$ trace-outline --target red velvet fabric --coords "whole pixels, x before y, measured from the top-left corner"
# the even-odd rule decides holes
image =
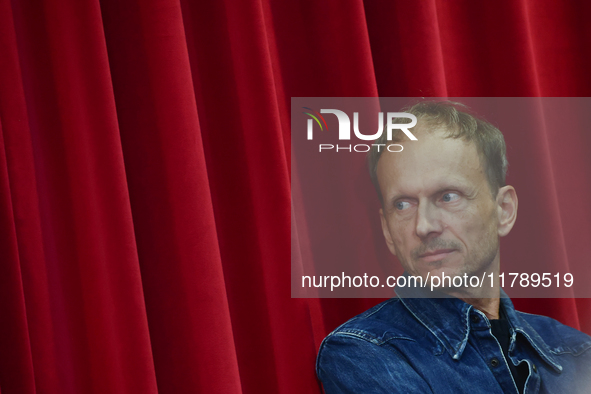
[[[143,0],[0,0],[0,393],[320,393],[313,369],[316,351],[322,337],[343,321],[380,301],[375,299],[320,300],[290,298],[290,184],[289,99],[295,96],[590,96],[591,31],[585,19],[591,10],[589,3],[531,0],[486,2],[325,0],[321,1]],[[556,221],[557,255],[589,252],[589,207],[569,206],[563,186],[575,180],[564,175],[564,160],[579,160],[582,169],[591,169],[587,154],[547,150],[535,155],[554,175],[546,186],[555,193],[546,209]],[[517,300],[517,308],[553,317],[591,333],[589,299]],[[579,147],[586,139],[572,138],[571,145]],[[577,191],[591,194],[588,184]]]

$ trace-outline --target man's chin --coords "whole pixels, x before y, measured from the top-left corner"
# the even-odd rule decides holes
[[[463,276],[466,270],[462,263],[457,261],[450,261],[446,259],[427,263],[423,262],[421,265],[421,275],[425,280],[428,276],[430,277],[437,276],[441,277],[445,275],[446,276]]]

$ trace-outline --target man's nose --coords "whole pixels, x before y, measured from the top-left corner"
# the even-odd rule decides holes
[[[440,213],[437,208],[432,204],[426,202],[424,203],[419,203],[416,220],[416,233],[419,238],[423,239],[428,237],[433,234],[438,234],[442,232],[443,227],[441,223]]]

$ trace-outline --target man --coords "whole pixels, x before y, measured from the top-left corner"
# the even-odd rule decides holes
[[[326,393],[591,393],[591,337],[549,318],[517,312],[496,280],[493,285],[479,287],[443,285],[430,294],[430,288],[397,288],[397,297],[380,304],[340,326],[323,340],[317,359],[317,372]],[[419,141],[410,141],[401,132],[390,141],[383,139],[375,143],[398,143],[404,146],[403,153],[391,153],[384,149],[370,151],[369,159],[370,172],[382,204],[380,214],[384,237],[391,252],[397,256],[407,275],[429,280],[436,276],[467,277],[493,274],[497,280],[500,269],[499,238],[510,233],[516,219],[518,202],[515,188],[504,183],[507,164],[503,135],[494,126],[467,113],[463,105],[447,102],[422,102],[406,111],[418,117],[418,124],[411,130]]]

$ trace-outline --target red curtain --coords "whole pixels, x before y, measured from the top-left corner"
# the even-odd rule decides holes
[[[0,393],[320,393],[313,369],[318,342],[337,325],[381,300],[372,299],[323,300],[290,298],[290,97],[325,96],[590,96],[591,30],[586,23],[591,4],[542,0],[481,2],[328,0],[324,1],[56,0],[0,0],[0,328]],[[589,299],[516,300],[519,309],[548,315],[591,333]],[[550,208],[569,230],[582,218],[558,203]],[[564,249],[589,242],[589,232],[564,232]],[[553,169],[559,159],[550,152],[542,159]]]

